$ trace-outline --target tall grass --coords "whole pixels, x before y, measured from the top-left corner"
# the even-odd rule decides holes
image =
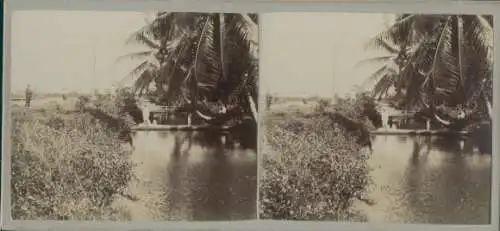
[[[264,118],[264,134],[261,148],[262,154],[262,162],[260,174],[260,217],[264,219],[313,220],[345,220],[362,219],[364,218],[351,208],[354,201],[364,196],[366,187],[369,182],[367,160],[367,154],[351,135],[341,126],[330,119],[327,114],[335,111],[358,116],[360,101],[352,100],[346,100],[331,106],[327,101],[318,102],[316,109],[311,112],[301,113],[269,112]]]
[[[112,203],[116,196],[125,195],[129,180],[133,177],[131,170],[133,166],[130,159],[131,151],[119,141],[120,132],[109,128],[103,121],[88,113],[76,110],[68,111],[59,109],[53,110],[26,110],[22,108],[13,108],[12,113],[12,193],[12,214],[14,219],[27,220],[118,220],[127,219],[127,214],[112,207]],[[109,105],[114,102],[99,99]]]

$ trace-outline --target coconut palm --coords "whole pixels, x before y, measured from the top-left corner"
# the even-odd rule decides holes
[[[132,40],[146,45],[150,48],[144,52],[128,55],[133,57],[141,56],[147,58],[130,74],[137,77],[135,84],[135,90],[140,94],[151,91],[150,86],[155,83],[155,95],[161,96],[159,101],[165,103],[182,102],[185,106],[189,105],[198,115],[207,120],[213,120],[213,116],[207,115],[207,111],[203,112],[202,98],[211,101],[219,100],[233,108],[237,108],[243,103],[245,111],[251,113],[256,119],[257,85],[257,25],[257,19],[255,15],[239,14],[205,13],[181,13],[161,12],[156,15],[154,19],[134,34]]]
[[[396,98],[402,96],[405,89],[405,79],[400,77],[404,66],[408,63],[409,54],[411,51],[413,41],[408,37],[408,28],[402,27],[392,27],[370,39],[366,45],[365,49],[383,49],[388,55],[366,59],[358,64],[373,63],[382,64],[365,82],[362,88],[373,85],[372,93],[375,98],[380,99],[389,96],[389,92],[392,87],[396,89]],[[396,21],[404,19],[405,15],[396,16]]]
[[[373,41],[377,41],[379,46],[392,53],[393,66],[386,65],[377,84],[385,86],[374,90],[382,91],[390,87],[404,89],[404,103],[409,107],[419,107],[425,109],[433,119],[446,126],[451,126],[456,119],[454,108],[459,107],[465,109],[468,119],[484,112],[491,118],[492,67],[493,25],[491,16],[475,15],[403,15],[398,17],[396,22],[386,30],[377,35]],[[407,57],[399,59],[393,59],[394,55],[400,57],[406,53]],[[390,47],[384,44],[390,44],[395,45]],[[476,104],[483,101],[482,105]]]

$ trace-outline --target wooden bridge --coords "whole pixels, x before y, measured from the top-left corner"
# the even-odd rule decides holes
[[[379,129],[369,132],[373,135],[430,135],[439,136],[456,135],[465,136],[469,135],[469,132],[465,131],[459,131],[441,130],[437,130],[415,129]]]
[[[394,109],[390,106],[383,104],[379,104],[383,109],[381,112],[385,114],[385,121],[383,121],[384,127],[370,132],[373,135],[412,135],[435,136],[447,136],[451,135],[460,136],[466,136],[470,133],[466,131],[452,131],[444,129],[435,130],[431,129],[431,124],[429,119],[427,119],[424,129],[406,129],[404,125],[408,122],[414,121],[415,117],[416,111],[403,111]],[[394,128],[391,127],[394,126]]]
[[[142,112],[144,123],[132,127],[132,131],[149,131],[172,130],[193,130],[206,129],[205,127],[197,126],[192,126],[189,113],[186,113],[186,119],[185,124],[177,125],[179,124],[157,124],[158,121],[162,123],[169,120],[173,117],[179,117],[177,111],[178,107],[170,106],[163,106],[154,104],[149,101],[143,99],[139,99],[140,102],[139,107]]]
[[[131,128],[134,131],[164,131],[168,130],[175,131],[184,131],[207,130],[212,130],[225,131],[230,129],[230,126],[217,126],[204,124],[202,125],[193,125],[191,120],[192,116],[192,113],[187,111],[178,111],[179,107],[171,106],[164,106],[156,105],[148,101],[143,100],[140,106],[141,111],[143,111],[143,117],[145,117],[144,123],[138,125]],[[173,118],[174,119],[179,118],[179,114],[183,120],[182,124],[156,124],[156,118],[162,122]],[[153,116],[153,121],[148,120]]]
[[[228,131],[231,127],[227,126],[223,126],[203,125],[165,125],[151,124],[149,125],[143,124],[140,125],[132,127],[133,132],[134,131],[163,131],[167,130],[174,131],[187,131],[208,130]]]

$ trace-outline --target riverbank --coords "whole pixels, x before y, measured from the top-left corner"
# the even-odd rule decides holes
[[[333,123],[331,119],[323,112],[329,103],[319,102],[294,103],[284,102],[289,106],[272,105],[271,110],[264,113],[261,140],[262,161],[260,173],[260,219],[312,220],[352,220],[364,221],[364,216],[353,209],[353,204],[356,199],[364,197],[365,189],[369,182],[368,174],[367,155],[362,146],[353,141],[357,138],[348,134],[343,127]],[[349,104],[345,104],[343,110],[357,110]],[[339,106],[336,111],[342,111]]]
[[[372,151],[368,155],[355,133],[349,132],[340,119],[333,125],[331,114],[343,114],[356,121],[362,121],[362,108],[357,100],[348,100],[332,105],[315,102],[286,102],[271,106],[270,111],[265,112],[262,118],[260,186],[260,219],[358,221],[371,222],[444,224],[485,224],[490,221],[491,189],[491,152],[484,152],[478,136],[487,141],[488,134],[472,135],[465,139],[455,136],[429,136],[410,134],[373,135],[371,139]],[[374,131],[373,127],[366,124],[369,131]]]
[[[111,129],[106,122],[88,112],[75,110],[75,104],[79,99],[57,100],[38,104],[35,99],[31,110],[15,104],[11,105],[12,131],[11,155],[12,165],[12,215],[15,220],[127,220],[126,212],[111,207],[112,201],[121,196],[127,194],[126,190],[129,180],[133,177],[131,172],[132,164],[130,160],[131,150],[127,149],[120,141],[120,131]],[[115,101],[99,101],[100,105],[116,105]]]

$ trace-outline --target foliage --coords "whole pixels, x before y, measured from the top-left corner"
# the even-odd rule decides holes
[[[317,103],[316,111],[320,113],[325,112],[330,105],[331,103],[331,101],[324,99],[320,99]]]
[[[136,76],[134,90],[140,94],[149,94],[156,99],[157,103],[174,105],[183,104],[198,104],[204,98],[210,101],[220,100],[228,104],[236,104],[240,105],[247,95],[251,95],[254,102],[258,102],[257,95],[258,67],[256,50],[257,16],[250,14],[194,13],[159,12],[152,21],[132,35],[129,41],[142,43],[148,47],[147,51],[126,55],[126,57],[142,58],[143,62],[128,75],[135,78]]]
[[[84,111],[45,110],[41,111],[26,111],[20,107],[12,111],[13,122],[12,147],[12,210],[14,219],[33,220],[37,219],[50,220],[66,220],[73,219],[84,220],[107,219],[115,220],[126,219],[126,214],[112,207],[111,204],[114,198],[125,193],[128,183],[132,176],[132,164],[129,157],[131,153],[119,140],[120,133],[116,130],[109,129],[108,124],[100,118]],[[102,95],[96,104],[103,108],[112,109],[113,102]],[[90,102],[90,98],[81,98],[81,102],[77,106]]]
[[[330,106],[325,113],[299,114],[270,113],[264,117],[264,132],[262,150],[262,161],[260,177],[260,204],[261,218],[266,219],[312,220],[325,219],[343,220],[348,219],[362,219],[362,217],[355,217],[358,213],[352,210],[352,204],[355,199],[363,197],[365,193],[365,188],[369,182],[367,160],[367,155],[356,141],[357,137],[352,137],[342,125],[330,119],[328,114],[339,110],[346,114],[356,114],[361,106],[357,105],[362,101],[346,100]]]
[[[336,103],[330,107],[328,111],[332,112],[336,112],[341,114],[353,121],[357,121],[362,123],[367,128],[371,129],[378,128],[382,126],[381,115],[378,111],[377,104],[374,98],[369,94],[365,92],[361,92],[352,97],[346,97],[344,98],[338,97]]]
[[[84,96],[80,96],[77,101],[75,107],[80,112],[88,111],[89,108],[91,108],[101,112],[106,115],[110,116],[117,120],[122,120],[126,122],[128,126],[130,126],[143,122],[142,114],[132,89],[128,88],[120,88],[115,91],[114,94],[109,93],[105,94],[94,94],[93,97]]]
[[[449,110],[454,110],[459,107],[466,108],[469,114],[488,114],[485,106],[480,104],[487,104],[491,103],[492,82],[493,22],[491,15],[420,15],[405,14],[397,16],[395,22],[385,30],[376,35],[369,43],[367,48],[379,48],[389,53],[388,57],[377,57],[367,61],[382,61],[386,62],[372,76],[371,81],[375,82],[373,89],[374,95],[378,97],[387,97],[391,88],[395,89],[396,95],[392,98],[397,101],[399,106],[408,109],[429,109],[433,113],[445,113]],[[436,107],[442,110],[435,111]]]

